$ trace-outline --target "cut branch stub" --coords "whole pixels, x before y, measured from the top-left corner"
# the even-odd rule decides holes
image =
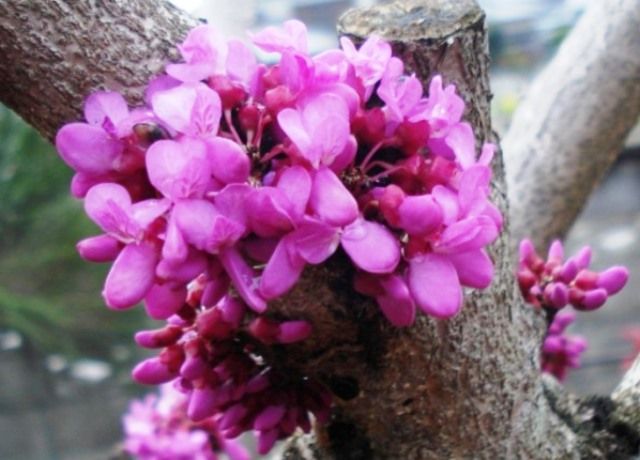
[[[83,102],[91,92],[102,89],[122,92],[130,103],[140,103],[148,80],[162,72],[168,56],[176,56],[176,46],[198,22],[164,0],[116,0],[104,2],[67,1],[61,0],[14,0],[0,3],[0,59],[4,68],[0,75],[0,100],[19,114],[50,141],[63,123],[81,119]]]
[[[438,321],[421,314],[413,327],[402,329],[393,328],[384,321],[374,304],[353,293],[348,265],[336,257],[328,267],[315,267],[307,271],[300,284],[277,308],[290,313],[294,308],[314,323],[314,338],[303,353],[294,358],[300,362],[309,362],[308,371],[324,377],[353,377],[357,384],[357,396],[339,399],[332,421],[313,437],[299,438],[291,443],[285,457],[290,459],[315,458],[472,458],[479,454],[504,458],[511,452],[532,453],[535,445],[541,445],[546,434],[535,427],[531,401],[541,399],[538,357],[541,329],[532,310],[520,308],[509,252],[507,231],[490,251],[497,268],[493,286],[482,292],[467,291],[463,312],[451,320]],[[472,125],[479,143],[492,139],[489,111],[488,54],[484,14],[474,1],[419,1],[411,0],[347,12],[340,20],[338,31],[360,43],[373,33],[389,41],[409,72],[415,72],[426,89],[432,76],[440,73],[446,83],[454,82],[467,105],[465,117]],[[501,160],[495,163],[494,191],[504,190],[504,174]],[[505,193],[494,193],[494,200],[506,215]]]

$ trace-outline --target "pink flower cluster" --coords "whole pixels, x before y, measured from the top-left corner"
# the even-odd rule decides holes
[[[519,251],[520,259],[517,277],[521,291],[526,301],[538,307],[553,309],[561,309],[570,303],[575,309],[589,311],[601,307],[609,297],[619,292],[625,285],[628,279],[628,270],[621,266],[613,266],[601,272],[594,272],[589,269],[591,258],[591,250],[587,245],[574,256],[564,261],[564,250],[561,242],[557,240],[553,242],[549,249],[546,262],[537,254],[531,241],[525,239],[521,242]]]
[[[231,460],[250,460],[249,452],[239,443],[220,436],[215,420],[211,419],[201,422],[193,422],[187,417],[185,396],[170,385],[162,385],[159,395],[153,394],[147,395],[144,399],[132,401],[128,411],[123,418],[125,434],[124,451],[140,460],[217,460],[220,453],[224,453]]]
[[[109,308],[126,309],[142,301],[150,317],[167,322],[160,330],[139,332],[135,339],[140,346],[159,349],[159,355],[137,365],[133,378],[148,385],[173,381],[186,395],[188,417],[199,424],[215,418],[222,436],[232,438],[249,429],[256,430],[261,453],[298,428],[309,431],[311,415],[321,422],[328,418],[332,395],[315,379],[279,366],[277,357],[284,346],[305,339],[312,331],[308,322],[269,317],[268,303],[293,289],[307,264],[321,264],[338,251],[344,251],[355,268],[355,289],[376,299],[386,317],[397,327],[413,324],[417,308],[437,318],[454,316],[462,307],[462,287],[487,288],[493,276],[493,264],[485,249],[499,234],[503,217],[489,199],[493,145],[485,143],[478,157],[472,127],[462,120],[464,104],[452,85],[443,86],[442,77],[434,76],[426,96],[417,77],[405,73],[403,63],[391,55],[391,45],[374,36],[357,49],[347,37],[341,40],[342,48],[311,56],[308,52],[306,27],[299,21],[287,21],[282,28],[269,28],[250,37],[259,49],[280,56],[276,65],[259,64],[250,48],[238,40],[224,40],[211,26],[195,27],[179,47],[184,62],[167,64],[165,74],[148,84],[144,106],[130,109],[121,95],[113,92],[94,93],[85,101],[85,122],[68,123],[57,134],[56,145],[63,160],[76,171],[71,187],[73,196],[84,199],[86,213],[105,233],[78,242],[80,256],[94,262],[113,262],[102,293]]]
[[[576,254],[565,261],[563,244],[558,240],[554,241],[549,248],[546,262],[537,254],[532,242],[526,239],[521,241],[519,249],[519,264],[517,278],[524,299],[531,304],[546,311],[549,325],[542,347],[542,370],[553,375],[560,381],[564,380],[569,368],[576,368],[580,366],[580,355],[587,347],[587,341],[582,337],[565,335],[565,330],[575,319],[575,312],[559,310],[570,305],[579,310],[586,311],[594,310],[602,306],[609,297],[619,292],[625,285],[628,279],[628,270],[621,266],[613,266],[601,272],[589,271],[591,260],[591,249],[587,245]]]
[[[85,198],[86,212],[106,233],[79,242],[80,255],[94,261],[115,261],[104,285],[104,298],[111,308],[128,308],[143,299],[151,317],[167,318],[183,305],[187,284],[204,272],[209,288],[222,292],[230,285],[257,314],[266,311],[268,301],[282,296],[296,284],[306,264],[321,264],[341,247],[358,270],[357,289],[376,298],[386,316],[397,326],[412,324],[417,306],[432,316],[444,318],[457,314],[462,304],[462,286],[485,288],[492,282],[493,265],[484,248],[496,238],[502,225],[501,215],[488,199],[494,146],[486,143],[478,159],[471,125],[460,120],[465,106],[452,85],[444,87],[438,75],[432,80],[427,97],[417,77],[405,74],[402,62],[391,56],[391,46],[374,36],[357,49],[347,37],[342,39],[343,50],[331,50],[312,57],[308,54],[306,27],[298,21],[287,21],[282,28],[269,28],[251,37],[256,47],[280,55],[279,63],[269,67],[258,63],[250,49],[239,41],[224,41],[210,25],[194,28],[179,49],[185,62],[167,65],[167,74],[150,83],[146,96],[147,106],[131,110],[117,93],[97,93],[88,98],[85,108],[86,123],[70,123],[60,130],[55,141],[61,156],[76,172],[72,185],[73,195]]]
[[[574,312],[568,311],[563,311],[556,314],[550,326],[542,346],[541,363],[542,371],[554,375],[560,382],[565,379],[569,368],[576,368],[580,367],[580,355],[587,349],[587,340],[580,336],[573,336],[565,334],[565,329],[574,321],[576,316]]]
[[[172,381],[186,394],[186,413],[191,420],[199,423],[214,417],[222,437],[232,439],[246,431],[253,429],[258,441],[258,451],[263,454],[268,452],[276,441],[288,437],[299,427],[307,433],[311,427],[310,413],[321,423],[327,421],[332,400],[331,394],[318,382],[291,369],[278,367],[276,356],[282,345],[306,339],[311,333],[311,326],[305,321],[277,321],[261,315],[247,321],[247,310],[242,300],[226,294],[221,300],[212,299],[205,277],[201,276],[190,286],[188,302],[161,329],[137,332],[135,339],[144,348],[161,349],[160,355],[148,359],[137,365],[133,372],[134,380],[144,384],[159,384]]]

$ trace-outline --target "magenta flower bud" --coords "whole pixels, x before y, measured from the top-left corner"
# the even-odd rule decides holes
[[[230,282],[229,277],[224,274],[220,274],[208,282],[205,286],[201,301],[204,306],[209,307],[216,305],[228,291]]]
[[[598,288],[590,291],[586,291],[583,299],[580,306],[576,306],[576,308],[584,310],[593,310],[598,308],[602,306],[606,301],[608,297],[606,289]]]
[[[284,344],[293,343],[304,340],[309,337],[312,331],[311,325],[307,321],[302,320],[298,321],[290,321],[284,322],[279,325],[279,331],[277,337],[277,341]]]
[[[258,442],[258,453],[262,455],[266,455],[271,449],[277,440],[279,433],[277,429],[272,429],[270,430],[257,432]]]
[[[568,310],[564,310],[556,314],[553,321],[549,327],[548,334],[551,335],[558,335],[562,333],[569,325],[575,321],[576,315],[573,311]]]
[[[579,269],[584,269],[588,267],[591,263],[592,251],[589,246],[584,246],[572,259],[577,265]]]
[[[532,242],[528,239],[523,239],[519,245],[519,257],[520,263],[528,265],[528,262],[532,260],[533,258],[537,256],[535,249]]]
[[[556,276],[558,280],[568,284],[576,277],[579,271],[577,263],[573,260],[570,259],[563,265],[559,269]]]
[[[215,398],[215,394],[214,390],[207,386],[206,387],[194,389],[189,400],[189,403],[187,413],[190,419],[197,422],[213,415],[216,409]]]
[[[244,317],[246,310],[245,304],[241,301],[234,297],[228,296],[223,299],[219,307],[222,313],[222,315],[225,321],[234,327],[239,327]]]
[[[182,330],[180,327],[172,326],[168,326],[156,330],[140,331],[136,333],[134,338],[137,344],[145,348],[160,348],[175,344],[178,339],[182,336]]]
[[[277,426],[282,419],[286,411],[285,407],[281,405],[277,406],[270,406],[265,409],[254,419],[253,426],[255,430],[263,431],[268,430]]]
[[[198,333],[203,337],[210,339],[216,339],[221,340],[229,337],[232,331],[232,326],[223,319],[223,313],[217,306],[200,313],[196,321]]]
[[[280,332],[279,329],[279,325],[273,321],[263,317],[259,317],[250,322],[248,329],[250,334],[257,339],[266,344],[272,344],[277,338]]]
[[[154,319],[167,319],[178,311],[184,304],[186,300],[187,292],[186,288],[182,286],[175,287],[170,285],[170,283],[156,284],[149,290],[144,300],[146,310],[150,317]]]
[[[560,240],[554,240],[550,246],[548,252],[548,257],[547,257],[549,261],[561,262],[564,258],[564,251],[563,246]]]
[[[218,424],[219,428],[222,430],[226,430],[239,423],[249,412],[246,406],[240,403],[238,403],[229,407],[224,413]]]
[[[568,287],[564,284],[560,283],[549,283],[544,290],[544,297],[550,304],[549,306],[559,309],[563,307],[568,304],[569,298],[569,291]]]
[[[202,360],[199,356],[188,356],[185,360],[180,369],[180,375],[185,378],[189,380],[195,380],[204,376],[206,372],[208,367],[206,362]]]
[[[544,341],[543,347],[543,351],[547,353],[558,353],[564,349],[564,338],[561,336],[548,336]]]
[[[622,266],[614,266],[598,274],[597,279],[597,286],[606,290],[609,295],[613,295],[619,292],[625,285],[628,279],[629,273],[627,268]]]
[[[271,383],[267,374],[262,373],[257,375],[247,382],[246,389],[247,393],[258,393],[264,390],[269,387]]]
[[[80,256],[87,261],[96,262],[109,262],[115,260],[123,246],[119,241],[108,235],[100,235],[97,236],[86,238],[77,243],[76,248]]]
[[[161,362],[159,358],[155,357],[146,360],[136,365],[132,372],[132,376],[135,381],[142,384],[152,385],[156,385],[168,382],[176,377],[175,373],[171,372],[167,366]]]
[[[595,288],[597,285],[598,278],[598,274],[592,271],[586,269],[582,269],[575,278],[574,285],[583,290],[589,290]]]

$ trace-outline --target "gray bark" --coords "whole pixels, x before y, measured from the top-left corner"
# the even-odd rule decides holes
[[[81,119],[83,99],[98,88],[122,92],[131,104],[141,101],[144,88],[151,77],[160,73],[168,60],[176,56],[176,46],[198,22],[165,1],[135,0],[78,0],[74,1],[54,0],[0,0],[0,9],[0,100],[19,114],[45,137],[52,140],[63,123]]]
[[[544,318],[521,304],[514,281],[509,227],[491,249],[497,276],[490,290],[468,293],[463,313],[450,321],[438,321],[421,315],[415,326],[404,330],[388,326],[371,301],[353,292],[349,264],[338,255],[322,266],[309,268],[298,288],[271,309],[313,322],[315,334],[282,359],[327,383],[338,399],[331,422],[313,435],[294,439],[284,457],[292,459],[565,458],[621,458],[638,447],[637,427],[623,413],[625,397],[584,402],[564,393],[556,383],[540,376],[538,350],[545,327]],[[0,3],[0,55],[6,68],[0,76],[0,98],[51,139],[60,124],[80,117],[82,99],[95,88],[122,90],[132,102],[139,101],[145,81],[159,70],[194,21],[164,3],[149,0],[90,2],[24,0]],[[480,142],[493,138],[489,114],[488,56],[484,15],[473,0],[399,0],[392,4],[349,13],[341,19],[340,32],[360,40],[375,32],[390,40],[396,52],[425,84],[434,73],[441,73],[447,82],[455,82],[468,105],[467,115]],[[507,213],[504,171],[500,157],[494,167],[493,197],[503,212]]]
[[[511,207],[512,229],[515,243],[524,237],[531,237],[538,248],[544,250],[553,238],[562,238],[582,209],[589,195],[618,155],[631,128],[637,123],[640,110],[640,5],[637,0],[593,0],[552,61],[536,79],[516,112],[509,130],[502,143],[507,165],[507,178],[511,201],[519,205]]]

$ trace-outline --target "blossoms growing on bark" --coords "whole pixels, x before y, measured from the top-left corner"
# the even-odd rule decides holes
[[[599,272],[589,270],[591,259],[591,250],[589,246],[582,248],[576,255],[565,260],[563,244],[558,240],[554,241],[549,248],[546,261],[537,254],[531,241],[526,239],[520,242],[519,253],[519,264],[517,278],[524,299],[535,307],[542,308],[547,312],[550,323],[542,346],[541,363],[542,371],[550,373],[561,381],[565,379],[568,369],[580,367],[580,354],[587,348],[587,341],[583,337],[566,335],[565,330],[575,319],[575,313],[562,309],[570,305],[579,310],[588,311],[600,308],[609,297],[619,292],[625,285],[628,279],[628,270],[621,266],[614,266]]]
[[[574,312],[568,311],[560,311],[554,318],[548,330],[542,346],[541,365],[543,372],[549,373],[556,377],[559,381],[563,381],[566,377],[569,368],[576,368],[580,367],[580,355],[587,349],[587,340],[580,336],[567,335],[565,331],[570,324],[574,322],[576,316]]]
[[[564,260],[564,250],[561,242],[557,240],[553,242],[549,249],[546,262],[536,252],[531,241],[524,239],[520,245],[520,261],[517,276],[520,288],[526,301],[538,307],[558,310],[570,304],[576,309],[585,311],[594,310],[602,306],[606,302],[607,298],[619,292],[626,284],[628,277],[628,270],[621,266],[613,266],[601,272],[596,272],[589,270],[591,259],[591,249],[587,245],[574,256]]]
[[[201,422],[193,422],[187,417],[185,396],[168,383],[161,387],[159,394],[149,394],[142,399],[132,401],[123,419],[125,433],[124,450],[138,460],[217,460],[221,453],[231,460],[250,460],[249,452],[238,442],[224,438],[220,434],[215,420],[211,418]]]
[[[75,170],[71,193],[84,200],[86,212],[104,233],[77,243],[81,256],[90,261],[113,262],[102,293],[108,307],[125,310],[142,301],[150,317],[167,323],[157,331],[143,331],[135,337],[140,346],[159,349],[159,355],[140,364],[134,371],[135,380],[152,385],[172,381],[188,396],[187,413],[192,420],[219,419],[220,433],[231,438],[250,428],[257,432],[261,452],[298,428],[309,430],[311,416],[320,421],[327,419],[331,396],[314,378],[278,366],[277,351],[312,334],[311,325],[301,318],[274,317],[268,305],[294,288],[306,266],[320,264],[341,250],[354,266],[354,289],[377,300],[384,316],[396,326],[412,325],[418,309],[437,318],[450,318],[462,308],[463,287],[484,289],[492,282],[493,264],[485,249],[499,235],[503,217],[489,199],[493,144],[478,147],[470,124],[462,120],[465,105],[453,86],[434,75],[426,93],[421,83],[391,52],[391,45],[373,36],[359,48],[343,37],[340,49],[309,55],[306,27],[299,21],[288,21],[280,28],[271,27],[250,36],[255,46],[277,57],[276,65],[260,65],[250,48],[239,41],[223,39],[212,26],[202,25],[193,29],[178,48],[184,62],[172,63],[147,88],[144,106],[130,109],[121,95],[113,92],[94,93],[85,102],[85,121],[65,125],[56,136],[56,145],[64,161]]]

